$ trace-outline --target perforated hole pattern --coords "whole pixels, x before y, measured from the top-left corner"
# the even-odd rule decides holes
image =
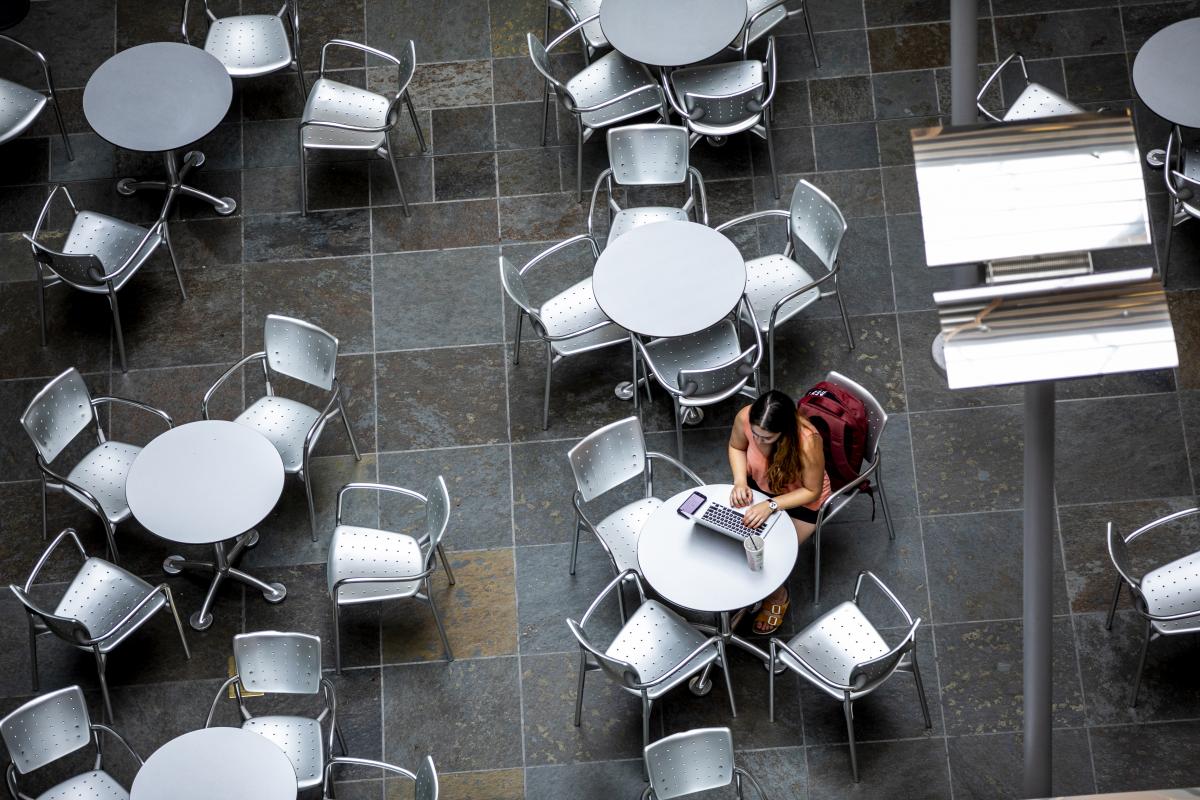
[[[638,608],[620,631],[606,652],[608,656],[633,666],[642,682],[654,681],[677,664],[703,641],[703,637],[683,619],[656,601],[649,600]],[[615,676],[619,678],[619,667],[609,666],[618,670]],[[688,671],[686,667],[681,674],[686,675]]]
[[[1172,615],[1200,611],[1200,553],[1194,553],[1154,570],[1143,582],[1143,589],[1147,595],[1154,613],[1162,615]],[[1181,626],[1192,627],[1200,624],[1200,620],[1179,620]],[[1165,623],[1169,626],[1173,623]]]
[[[575,478],[577,487],[584,502],[588,502],[632,478],[643,474],[646,458],[645,441],[640,423],[635,416],[605,426],[591,434],[569,451],[568,456]]]
[[[81,376],[75,368],[70,368],[55,378],[35,396],[22,418],[22,424],[41,455],[48,462],[53,461],[62,451],[93,419],[90,394]]]
[[[741,61],[732,63],[681,70],[673,85],[683,98],[684,107],[691,111],[699,109],[703,112],[697,123],[702,126],[723,126],[735,125],[760,116],[760,110],[751,110],[750,105],[760,103],[765,99],[767,88],[763,63],[758,61]]]
[[[0,78],[0,139],[4,139],[9,132],[22,123],[45,98],[41,94],[19,84]]]
[[[1004,115],[1005,121],[1013,121],[1035,119],[1051,116],[1078,113],[1082,110],[1055,93],[1036,83],[1029,83],[1013,105]]]
[[[689,147],[688,133],[685,128],[661,125],[640,125],[611,129],[608,134],[609,158],[614,180],[621,185],[671,185],[683,183],[687,178]]]
[[[728,785],[733,779],[733,746],[730,731],[726,728],[692,730],[671,736],[653,743],[646,750],[646,761],[651,785],[657,800],[666,800]]]
[[[314,84],[309,119],[343,123],[363,127],[379,127],[387,124],[388,99],[381,95],[327,79],[320,79]],[[382,144],[384,134],[352,131],[310,125],[303,130],[306,144],[315,145],[348,146]]]
[[[315,694],[320,688],[321,643],[319,637],[305,634],[264,631],[234,636],[234,652],[237,670],[243,687],[249,691],[291,694]]]
[[[600,309],[594,295],[591,278],[579,282],[546,302],[540,310],[541,319],[549,335],[561,335],[576,332],[606,318]]]
[[[794,190],[790,206],[790,226],[792,237],[796,243],[803,243],[822,263],[828,269],[832,269],[847,226],[844,218],[835,203],[817,188],[806,181],[800,181]]]
[[[20,772],[27,773],[78,750],[88,744],[91,738],[90,721],[81,689],[76,685],[36,698],[10,714],[0,724],[0,730],[10,757]]]
[[[251,70],[290,62],[292,56],[285,29],[280,18],[270,15],[245,15],[225,18],[213,23],[205,43],[205,49],[232,70]]]
[[[264,347],[270,368],[279,373],[305,382],[323,389],[329,389],[335,376],[338,341],[334,336],[312,324],[304,321],[276,315],[268,315],[265,322]]]
[[[629,117],[641,110],[650,110],[659,104],[656,85],[641,65],[613,51],[594,62],[568,81],[567,90],[579,107],[590,107],[643,86],[647,90],[605,108],[582,115],[584,124],[592,128],[602,127],[610,122]]]

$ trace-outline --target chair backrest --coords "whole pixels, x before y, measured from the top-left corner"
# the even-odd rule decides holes
[[[431,755],[427,755],[416,772],[413,800],[438,800],[439,794],[439,785],[437,772]]]
[[[20,417],[20,422],[32,440],[38,452],[46,462],[52,462],[70,443],[81,432],[96,420],[89,390],[80,373],[73,366],[53,379],[37,393]]]
[[[319,691],[321,678],[321,641],[318,636],[293,632],[259,631],[234,636],[233,648],[236,668],[241,686],[247,691],[274,694],[314,694]]]
[[[629,480],[644,474],[646,462],[646,447],[641,422],[634,416],[605,425],[591,433],[569,450],[567,456],[573,472],[577,488],[584,502],[588,502]]]
[[[447,487],[443,476],[438,475],[426,495],[427,499],[425,508],[426,514],[426,534],[429,538],[428,545],[429,549],[426,555],[426,568],[433,556],[434,550],[443,537],[448,525],[451,506]]]
[[[886,653],[870,660],[858,663],[852,670],[849,677],[849,684],[855,687],[856,691],[870,691],[883,683],[899,668],[904,656],[914,647],[916,630],[920,623],[920,618],[916,618],[902,639]]]
[[[406,91],[414,76],[417,63],[415,51],[415,42],[411,39],[399,48],[399,52],[395,56],[400,63],[398,67],[398,93],[397,100]]]
[[[688,178],[689,155],[689,133],[685,127],[657,124],[638,124],[609,129],[607,133],[608,154],[613,178],[620,185],[675,185],[684,183]]]
[[[744,84],[735,81],[732,85],[706,87],[706,91],[684,91],[681,98],[685,109],[692,115],[700,110],[700,117],[692,116],[696,121],[706,126],[736,125],[762,112],[762,105],[767,96],[768,90],[767,80],[769,76],[760,61],[745,61],[738,64],[758,66],[760,73],[756,81]],[[734,79],[730,71],[730,80]]]
[[[1110,520],[1107,526],[1106,536],[1109,555],[1115,568],[1123,581],[1127,584],[1135,598],[1143,608],[1146,608],[1140,587],[1141,579],[1134,571],[1132,560],[1127,541]]]
[[[794,190],[790,205],[790,219],[789,228],[794,248],[802,244],[818,258],[828,271],[836,268],[839,250],[848,226],[843,214],[831,198],[806,180],[799,180]]]
[[[51,632],[63,640],[75,644],[80,643],[92,638],[92,634],[82,621],[68,617],[59,616],[43,608],[21,587],[10,584],[10,589],[27,611],[34,615],[44,623]]]
[[[586,632],[580,624],[571,618],[567,618],[566,623],[579,644],[585,651],[593,657],[603,672],[618,683],[629,688],[636,686],[640,680],[635,668],[631,664],[606,655],[602,650],[592,643]]]
[[[532,305],[528,291],[523,276],[518,268],[504,256],[499,256],[499,262],[500,276],[502,285],[507,296],[526,313],[536,317],[537,311]]]
[[[729,785],[733,781],[734,757],[732,737],[729,727],[695,729],[668,736],[645,746],[644,755],[650,785],[656,800],[667,800]]]
[[[549,84],[559,99],[569,110],[573,110],[578,105],[564,84],[554,76],[549,59],[549,53],[546,46],[530,31],[527,35],[527,44],[532,63],[537,71]]]
[[[93,277],[93,269],[103,276],[105,269],[97,254],[69,254],[54,250],[35,240],[27,234],[23,236],[30,244],[36,261],[72,286],[89,288],[103,285],[103,282]]]
[[[825,381],[854,395],[862,402],[867,412],[868,422],[867,440],[865,444],[864,467],[869,466],[866,462],[873,462],[878,445],[888,419],[888,415],[879,402],[872,394],[859,384],[835,371],[831,371],[825,377]]]
[[[23,775],[82,749],[92,741],[91,722],[81,687],[74,685],[41,695],[19,707],[0,720],[0,732],[13,765]]]
[[[720,364],[696,369],[679,369],[677,376],[677,385],[686,397],[700,397],[714,395],[725,396],[740,389],[748,382],[754,371],[752,365],[757,354],[758,344],[754,343],[734,357]]]
[[[330,389],[336,374],[336,361],[338,349],[337,338],[320,328],[306,321],[270,313],[266,318],[264,329],[264,348],[269,368],[278,373],[326,390]]]

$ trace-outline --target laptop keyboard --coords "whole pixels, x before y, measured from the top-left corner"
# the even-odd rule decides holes
[[[754,534],[762,534],[767,525],[766,521],[756,528],[750,528],[743,524],[744,512],[711,501],[700,519],[709,526],[718,527],[721,531],[741,537],[745,537]]]

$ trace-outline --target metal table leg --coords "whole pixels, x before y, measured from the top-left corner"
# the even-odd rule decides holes
[[[202,200],[213,205],[216,212],[221,215],[230,215],[236,210],[237,204],[233,198],[228,197],[220,198],[196,188],[182,183],[192,169],[202,166],[205,161],[205,155],[199,151],[190,151],[184,155],[182,167],[179,165],[177,151],[168,151],[164,153],[167,176],[167,181],[149,180],[136,180],[132,178],[123,178],[117,182],[117,193],[128,196],[141,189],[155,189],[167,191],[163,207],[163,217],[167,214],[176,197],[181,194]]]
[[[720,636],[727,650],[728,645],[732,644],[762,660],[765,667],[770,668],[770,654],[756,645],[733,632],[731,618],[733,612],[726,611],[719,613],[719,626],[715,627],[708,625],[695,625],[696,628],[710,634],[716,634]],[[709,677],[711,664],[705,670],[689,682],[689,688],[695,695],[704,695],[711,691],[712,683]]]
[[[232,548],[227,552],[224,542],[214,543],[214,561],[210,562],[188,559],[178,555],[168,556],[163,563],[163,571],[173,575],[185,570],[203,571],[214,573],[201,608],[190,616],[189,621],[195,630],[206,630],[213,622],[211,611],[218,589],[227,577],[249,585],[261,591],[266,601],[272,603],[282,602],[287,595],[286,587],[281,583],[268,583],[232,566],[247,548],[255,545],[258,540],[258,531],[251,530],[236,539]]]

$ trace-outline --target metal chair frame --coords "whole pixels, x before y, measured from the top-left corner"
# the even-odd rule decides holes
[[[1189,219],[1200,218],[1200,203],[1195,198],[1200,189],[1200,178],[1188,176],[1184,171],[1187,158],[1194,158],[1197,154],[1183,147],[1181,127],[1173,125],[1165,150],[1163,171],[1165,184],[1167,191],[1167,209],[1165,253],[1162,261],[1161,274],[1164,288],[1167,284],[1174,227]]]
[[[102,733],[115,738],[140,767],[145,762],[120,733],[107,725],[91,721],[82,689],[77,685],[71,685],[34,698],[0,719],[0,727],[10,759],[6,774],[7,786],[14,800],[36,800],[19,789],[18,775],[23,775],[52,763],[89,745],[95,750],[92,771],[104,771],[104,754]],[[14,729],[19,727],[22,733],[28,733],[30,728],[45,721],[35,720],[31,726],[27,716],[45,706],[61,708],[65,702],[72,704],[79,710],[73,726],[77,744],[68,743],[65,736],[51,743],[50,749],[57,751],[49,758],[41,750],[32,758],[18,756],[17,749],[9,740]],[[18,760],[29,769],[18,767]]]
[[[45,300],[45,289],[62,283],[90,294],[103,294],[107,297],[111,311],[122,372],[127,372],[126,354],[117,298],[118,290],[117,286],[142,267],[162,243],[166,243],[183,300],[187,299],[180,268],[170,237],[166,214],[169,209],[165,204],[158,219],[146,232],[135,248],[123,263],[107,272],[97,256],[93,254],[64,253],[53,249],[38,241],[38,237],[46,220],[55,197],[61,192],[71,208],[73,220],[81,214],[65,185],[54,185],[39,214],[32,233],[22,235],[31,245],[34,261],[42,346],[47,345],[47,330]],[[91,283],[85,283],[64,273],[63,266],[73,266],[84,272]],[[145,250],[147,243],[155,240],[149,250]]]
[[[335,767],[359,766],[382,771],[407,778],[414,782],[414,800],[439,800],[439,782],[437,772],[431,755],[427,755],[416,772],[383,761],[347,756],[337,756],[332,758],[325,768],[324,789],[323,800],[335,800],[333,790],[333,775]]]
[[[40,405],[48,399],[64,381],[78,381],[77,387],[82,387],[80,401],[86,396],[90,419],[74,432],[72,439],[93,424],[98,447],[109,441],[100,423],[97,409],[103,405],[123,405],[153,414],[165,422],[167,429],[173,428],[173,419],[166,412],[144,403],[114,396],[91,397],[83,380],[76,369],[72,367],[55,377],[35,395],[20,417],[22,426],[33,441],[38,452],[36,458],[41,480],[41,507],[43,527],[43,541],[47,536],[47,493],[52,492],[64,492],[76,499],[100,518],[105,532],[108,554],[114,562],[119,562],[119,551],[115,540],[116,526],[111,522],[97,498],[90,492],[53,469],[50,465],[68,445],[69,440],[56,447],[43,447],[34,428]]]
[[[753,25],[763,17],[781,7],[785,7],[787,0],[773,0],[760,9],[750,14],[740,36],[741,44],[731,44],[730,48],[738,51],[743,61],[747,59],[749,47],[759,40],[776,26],[790,18],[799,15],[803,18],[812,53],[815,67],[821,66],[812,23],[809,14],[806,0],[798,0],[799,8],[787,11],[779,21],[752,34]]]
[[[299,0],[282,0],[281,8],[273,15],[282,19],[286,18],[291,36],[290,48],[292,57],[291,62],[286,68],[295,69],[299,82],[302,103],[307,97],[308,91],[301,64],[299,18]],[[188,24],[189,7],[192,0],[184,0],[180,32],[185,43],[191,44],[187,28]],[[212,11],[208,0],[201,0],[205,14],[210,23],[243,15],[230,15],[230,17],[218,18]],[[276,69],[245,77],[260,77],[280,70]]]
[[[849,683],[844,684],[830,678],[807,661],[780,638],[772,637],[769,644],[770,664],[779,664],[790,669],[831,695],[841,694],[849,742],[852,772],[855,783],[860,781],[857,759],[853,717],[853,701],[871,693],[881,686],[897,671],[912,672],[927,730],[933,727],[918,666],[915,644],[915,633],[921,622],[919,617],[914,619],[890,589],[872,572],[864,570],[857,577],[852,602],[859,607],[864,578],[869,578],[905,619],[908,630],[902,639],[884,654],[856,665],[850,674]],[[769,672],[769,719],[774,722],[774,695],[776,670],[772,668]],[[781,650],[799,663],[804,670],[797,670],[782,660],[776,661]],[[819,624],[821,620],[816,620],[809,628]]]
[[[551,25],[551,11],[555,9],[565,14],[570,21],[571,26],[578,25],[582,19],[571,5],[571,0],[547,0],[543,37],[543,41],[550,41]],[[581,27],[579,31],[584,62],[585,66],[591,63],[596,54],[600,52],[601,48],[593,47],[588,41],[585,33]]]
[[[305,321],[269,313],[267,322],[284,322],[314,333],[319,333],[329,337],[334,342],[333,371],[328,396],[322,408],[306,433],[302,450],[302,462],[297,474],[305,486],[311,529],[312,541],[317,541],[317,518],[313,493],[310,464],[311,458],[326,423],[337,416],[341,417],[356,460],[361,462],[361,456],[344,406],[336,373],[337,338],[322,329]],[[265,397],[276,397],[272,382],[272,370],[269,356],[270,344],[264,336],[264,349],[243,358],[226,370],[206,392],[202,400],[202,415],[205,420],[211,419],[209,404],[216,391],[242,368],[256,361],[260,362],[265,382]],[[318,385],[302,378],[296,378],[311,385]]]
[[[160,594],[165,600],[165,606],[171,611],[186,657],[190,660],[190,651],[178,611],[170,588],[165,582],[152,587],[137,604],[107,630],[102,632],[93,632],[81,620],[57,615],[44,609],[29,596],[41,571],[53,553],[62,542],[69,540],[85,563],[90,557],[82,545],[74,529],[68,528],[60,532],[41,555],[23,586],[10,585],[10,589],[26,610],[29,627],[32,687],[35,692],[39,691],[37,652],[38,637],[52,633],[80,650],[92,652],[95,660],[107,719],[113,721],[113,713],[106,676],[107,652],[104,648],[107,642],[119,633],[124,638],[153,618],[153,613],[135,621],[139,613]],[[132,621],[134,626],[125,629]]]
[[[66,129],[57,98],[48,61],[43,53],[8,35],[0,34],[0,42],[5,42],[18,48],[37,60],[41,69],[46,85],[47,102],[53,108],[68,159],[73,161],[74,157],[68,133]],[[26,128],[8,132],[8,138],[13,138],[19,135]],[[31,126],[36,116],[28,122]]]
[[[1005,117],[998,116],[985,107],[982,102],[985,95],[995,81],[1000,78],[1006,68],[1015,60],[1020,68],[1026,89],[1033,85],[1056,101],[1060,101],[1074,107],[1072,103],[1051,90],[1031,80],[1027,70],[1024,58],[1019,52],[1013,52],[1001,62],[983,83],[976,97],[976,107],[988,120],[998,122],[1006,121]],[[1007,121],[1018,119],[1032,118],[1033,115],[1024,115],[1010,118]],[[1015,100],[1003,114],[1009,114],[1016,103]],[[1081,110],[1075,109],[1076,113]]]
[[[342,39],[332,39],[322,47],[318,80],[324,79],[326,68],[326,55],[329,48],[336,46],[354,49],[390,62],[397,67],[397,89],[388,106],[385,117],[386,123],[381,126],[360,126],[342,122],[317,120],[301,120],[298,130],[302,200],[302,213],[307,216],[308,210],[306,150],[310,149],[304,144],[304,130],[309,127],[314,127],[343,130],[365,133],[383,133],[383,145],[375,149],[374,153],[389,162],[405,216],[412,216],[401,181],[390,137],[391,132],[397,127],[399,120],[399,106],[402,101],[407,109],[422,151],[427,153],[428,147],[409,90],[416,66],[415,43],[409,39],[406,49],[407,60],[403,61],[387,52],[359,43]],[[353,148],[322,147],[313,149],[357,149]]]
[[[694,729],[667,736],[645,747],[643,752],[649,783],[641,795],[641,800],[671,800],[734,784],[737,800],[744,799],[743,781],[750,783],[760,800],[768,800],[764,790],[750,773],[736,765],[731,732],[727,727]],[[681,751],[675,748],[686,748],[692,746],[699,751],[695,756],[707,762],[705,766],[723,767],[728,764],[728,770],[721,769],[724,774],[714,780],[705,781],[706,776],[693,769],[686,750]],[[659,762],[655,757],[660,750],[667,750],[662,760],[670,762],[670,768],[678,772],[688,772],[687,777],[669,776],[685,784],[680,786],[661,786],[666,777],[659,774]]]
[[[1200,508],[1190,508],[1170,514],[1137,529],[1126,537],[1122,537],[1115,529],[1112,522],[1107,523],[1106,537],[1109,554],[1117,574],[1112,603],[1106,621],[1106,629],[1111,630],[1123,586],[1127,586],[1131,595],[1133,607],[1145,622],[1145,633],[1133,681],[1128,696],[1128,703],[1131,708],[1136,706],[1142,676],[1150,644],[1159,637],[1200,633],[1200,606],[1192,611],[1168,615],[1149,613],[1147,600],[1141,589],[1142,579],[1133,575],[1126,550],[1128,544],[1146,533],[1169,523],[1200,514]],[[1194,621],[1193,625],[1175,631],[1163,624],[1189,620]]]

